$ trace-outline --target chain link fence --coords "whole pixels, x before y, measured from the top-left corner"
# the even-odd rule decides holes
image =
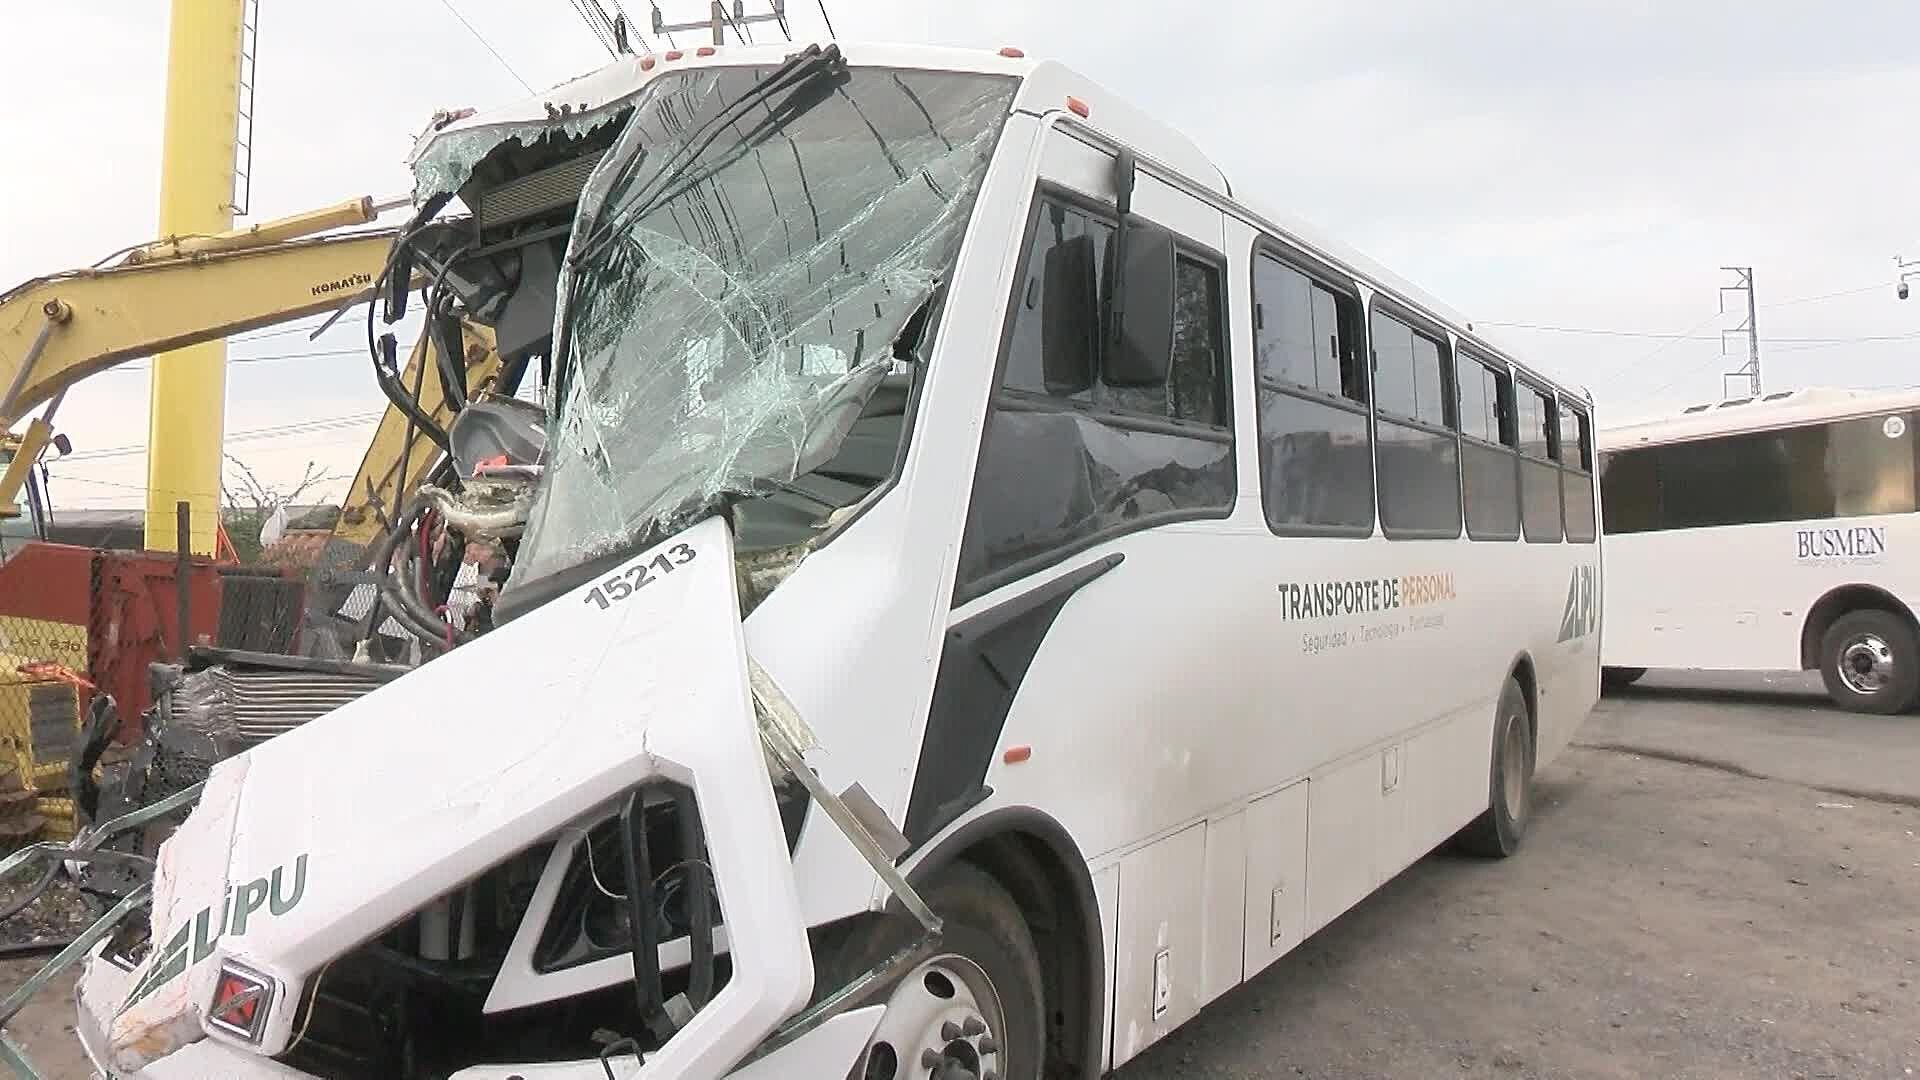
[[[0,615],[0,847],[10,847],[30,837],[70,835],[73,827],[73,809],[68,790],[67,767],[79,743],[79,718],[86,694],[87,634],[84,626],[12,615]]]

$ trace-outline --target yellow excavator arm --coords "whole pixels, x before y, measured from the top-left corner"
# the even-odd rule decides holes
[[[333,310],[368,298],[388,259],[395,236],[393,229],[318,236],[326,230],[369,224],[383,207],[365,197],[214,236],[175,238],[135,248],[115,265],[38,277],[0,295],[0,437],[18,446],[0,477],[0,507],[10,507],[51,433],[53,416],[65,391],[81,380],[135,358]],[[437,449],[421,431],[406,446],[407,417],[390,405],[343,505],[339,535],[365,543],[380,531],[401,461],[408,463],[401,490],[409,490],[436,459]],[[448,418],[438,378],[422,378],[422,365],[438,364],[424,330],[401,377],[407,387],[420,387],[420,408],[443,426]],[[478,389],[494,377],[498,367],[491,330],[469,322],[465,325],[467,386]],[[43,404],[48,407],[17,436],[9,435],[15,423]]]

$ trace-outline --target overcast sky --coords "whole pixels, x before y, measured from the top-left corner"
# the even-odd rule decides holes
[[[1894,299],[1894,255],[1920,258],[1920,138],[1920,8],[1905,2],[1846,3],[1409,0],[1356,4],[1238,0],[1179,5],[1108,0],[828,0],[839,36],[993,47],[1010,43],[1065,62],[1192,135],[1251,199],[1327,228],[1484,325],[1521,324],[1499,332],[1529,359],[1595,391],[1605,424],[1715,398],[1739,358],[1720,357],[1719,266],[1754,265],[1767,388],[1920,384],[1920,300]],[[88,4],[8,5],[8,62],[0,68],[0,287],[97,258],[155,233],[167,7],[163,0],[90,0]],[[410,186],[402,159],[435,108],[496,106],[526,96],[518,80],[462,27],[443,0],[262,0],[253,198],[256,219]],[[247,433],[303,421],[366,416],[383,406],[360,353],[230,366],[226,425],[230,449],[275,483],[297,476],[308,461],[350,475],[371,430],[370,422],[265,438]],[[133,450],[55,466],[59,505],[139,505],[147,422],[145,364],[93,378],[69,396],[60,420],[81,454]],[[451,0],[526,82],[541,90],[607,59],[567,0]],[[358,331],[349,327],[309,345],[302,334],[236,342],[235,358],[354,349]],[[796,37],[825,36],[812,0],[791,0]],[[700,14],[700,0],[659,0],[669,19]]]

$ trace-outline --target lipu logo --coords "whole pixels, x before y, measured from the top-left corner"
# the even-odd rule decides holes
[[[122,1012],[212,954],[214,946],[223,936],[243,936],[264,905],[272,916],[284,915],[294,909],[304,896],[307,854],[295,858],[290,875],[285,864],[237,888],[229,885],[225,897],[217,904],[204,907],[175,931],[164,947],[154,951],[145,970],[122,1007]],[[213,923],[217,911],[218,927]]]

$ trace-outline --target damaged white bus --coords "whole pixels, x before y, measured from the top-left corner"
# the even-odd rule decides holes
[[[854,45],[629,58],[500,114],[441,118],[415,151],[419,209],[387,269],[389,316],[421,301],[455,357],[467,324],[491,327],[508,374],[488,388],[436,371],[458,404],[435,483],[400,508],[369,562],[387,612],[438,654],[411,671],[309,644],[298,658],[200,652],[147,717],[147,740],[65,860],[113,910],[81,943],[78,1032],[103,1073],[127,1077],[1042,1079],[1115,1069],[1445,840],[1504,856],[1522,841],[1534,770],[1560,750],[1598,695],[1599,571],[1589,402],[1502,352],[1413,288],[1246,205],[1191,142],[1064,67],[1002,53]],[[460,551],[489,544],[507,563],[498,597],[454,627],[442,615]],[[390,339],[368,329],[383,387],[404,396]],[[521,379],[542,380],[546,415],[510,399]]]

